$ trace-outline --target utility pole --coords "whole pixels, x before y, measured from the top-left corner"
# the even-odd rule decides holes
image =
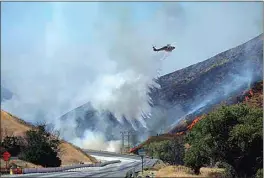
[[[129,142],[130,132],[128,130],[128,136],[127,134],[128,140],[128,146],[127,144],[128,148],[130,147]]]
[[[122,142],[121,146],[122,144],[121,149],[121,153],[123,153],[124,147],[124,136],[125,132],[123,131],[120,132],[122,136],[121,135]]]

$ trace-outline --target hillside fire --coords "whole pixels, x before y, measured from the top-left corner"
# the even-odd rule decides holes
[[[243,92],[239,94],[229,98],[230,101],[233,101],[229,103],[231,104],[242,103],[244,102],[253,104],[259,106],[263,106],[262,98],[263,94],[263,81],[261,81],[254,84],[253,84],[252,88]],[[193,121],[192,122],[186,126],[182,126],[177,129],[172,130],[176,132],[172,133],[169,133],[158,136],[156,137],[170,137],[172,138],[176,136],[182,136],[192,129],[199,121],[205,117],[205,115],[199,115],[201,116],[196,116],[194,120],[190,119],[194,117],[192,115],[189,119]],[[151,140],[157,140],[157,138],[151,137],[150,138],[136,147],[132,148],[129,152],[132,153],[137,154],[137,150],[144,146],[145,145],[151,142]],[[205,114],[207,113],[202,113]]]
[[[251,88],[249,91],[250,96],[253,96],[253,92]]]
[[[187,125],[187,130],[191,130],[194,126],[195,125],[203,118],[203,116],[199,116],[195,118],[192,123],[188,126]]]
[[[245,96],[244,100],[247,101],[253,96],[253,92],[251,88],[250,90],[246,91],[244,95],[245,95]]]
[[[186,132],[191,130],[203,117],[204,119],[204,116],[197,116],[192,122],[190,125],[188,125],[185,131],[181,131],[173,134],[163,134],[160,136],[165,137],[169,137],[173,138],[177,136],[184,136],[182,135],[186,134]],[[131,149],[130,149],[129,153],[132,153],[137,154],[138,150],[144,146],[145,145],[149,143],[154,137],[149,137],[148,140],[137,146]],[[157,137],[156,135],[155,137]]]

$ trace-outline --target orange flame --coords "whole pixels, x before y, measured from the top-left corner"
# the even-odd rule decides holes
[[[245,96],[245,100],[248,101],[249,99],[249,97],[247,96]]]
[[[183,135],[184,133],[184,131],[180,132],[179,132],[174,135]]]
[[[249,91],[249,95],[252,96],[253,96],[253,92],[251,88]]]
[[[251,98],[254,94],[252,90],[253,89],[251,89],[249,90],[245,93],[246,97],[245,95],[245,101],[248,101],[250,97]]]
[[[188,131],[189,130],[191,130],[194,126],[195,125],[204,117],[200,116],[198,118],[197,116],[189,126],[187,126]]]
[[[196,124],[205,116],[199,116],[195,118],[189,126],[187,126],[187,130],[191,130],[194,126]],[[139,145],[135,147],[130,149],[129,152],[131,152],[129,153],[134,152],[141,148],[143,145]],[[185,134],[186,131],[183,131],[179,132],[175,133],[177,134],[172,134],[178,136]]]

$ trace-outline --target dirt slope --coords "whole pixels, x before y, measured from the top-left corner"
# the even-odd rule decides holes
[[[30,129],[34,128],[34,126],[14,116],[9,113],[2,110],[1,111],[1,139],[7,136],[13,135],[18,136],[23,136],[26,131]],[[88,155],[79,148],[65,141],[63,141],[60,145],[62,151],[59,155],[62,161],[62,165],[66,165],[75,164],[81,162],[89,163],[93,162],[97,162],[97,160],[91,156]]]

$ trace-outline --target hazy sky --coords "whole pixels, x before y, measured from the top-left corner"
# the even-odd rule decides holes
[[[56,117],[90,100],[96,108],[107,109],[119,116],[124,114],[130,118],[138,118],[142,110],[149,112],[148,97],[146,93],[153,78],[157,76],[157,70],[161,70],[161,74],[169,73],[207,59],[225,50],[229,49],[249,40],[263,32],[262,2],[66,2],[62,3],[48,2],[2,2],[1,7],[1,84],[16,94],[12,100],[2,102],[2,108],[27,120],[47,119],[53,122]],[[169,43],[176,45],[176,49],[163,61],[159,60],[164,54],[152,52],[152,45],[160,47]]]
[[[144,30],[153,38],[150,42],[154,42],[157,47],[170,43],[176,42],[176,49],[169,59],[163,62],[163,73],[168,73],[206,59],[216,54],[248,40],[263,32],[262,6],[262,2],[180,2],[173,6],[166,6],[167,2],[98,2],[71,2],[58,4],[47,2],[6,2],[2,4],[2,17],[1,28],[3,53],[12,51],[13,55],[19,55],[20,52],[31,49],[38,42],[39,38],[44,36],[45,31],[48,24],[52,19],[55,12],[63,17],[56,17],[64,20],[62,21],[66,28],[60,27],[66,30],[67,38],[72,45],[88,45],[107,43],[107,41],[99,41],[95,39],[97,28],[94,26],[102,21],[110,24],[113,19],[121,17],[125,10],[130,14],[130,19],[139,31]],[[166,11],[167,19],[160,23],[160,18],[163,18],[159,11]],[[151,50],[152,43],[149,43],[147,47]],[[137,46],[127,45],[132,48],[137,48]],[[3,61],[11,59],[2,58]],[[164,28],[168,30],[166,35]]]

